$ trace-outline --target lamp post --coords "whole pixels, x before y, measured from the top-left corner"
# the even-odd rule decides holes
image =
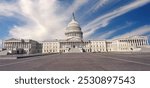
[[[1,45],[2,43],[1,47],[3,50],[3,39],[2,41]]]
[[[4,46],[4,42],[3,39],[1,44],[3,45],[1,45],[2,51],[6,48]]]

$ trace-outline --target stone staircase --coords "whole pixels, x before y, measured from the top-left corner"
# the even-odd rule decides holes
[[[0,52],[0,56],[3,55],[9,55],[7,54],[11,51],[9,50],[5,50]]]
[[[81,48],[71,48],[68,53],[79,53],[83,52],[83,49]]]

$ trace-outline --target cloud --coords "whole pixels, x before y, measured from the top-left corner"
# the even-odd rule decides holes
[[[131,3],[121,7],[117,9],[102,16],[101,16],[90,22],[86,25],[83,27],[83,31],[85,32],[84,37],[88,38],[89,37],[93,34],[95,33],[95,31],[99,29],[108,25],[112,19],[113,19],[126,13],[130,11],[140,7],[150,2],[150,0],[137,0]]]
[[[62,28],[64,28],[64,24],[62,22],[64,19],[58,16],[55,12],[56,12],[58,7],[57,2],[56,0],[51,0],[51,2],[48,0],[21,0],[18,2],[18,6],[20,10],[20,13],[19,12],[17,13],[21,14],[23,18],[22,19],[26,21],[26,25],[20,26],[14,26],[10,31],[10,36],[17,38],[29,38],[37,40],[41,40],[54,39],[57,37],[61,38],[60,37],[60,36],[63,37],[63,33]]]
[[[150,25],[146,25],[141,27],[140,27],[130,32],[124,34],[122,35],[116,36],[112,39],[117,39],[118,38],[131,36],[138,35],[145,35],[146,33],[150,33]]]
[[[93,12],[97,11],[97,10],[110,2],[110,0],[99,0],[95,3],[96,4],[92,6],[87,12],[91,12],[89,13]]]
[[[70,6],[66,11],[67,15],[68,14],[75,12],[79,9],[80,9],[80,7],[88,2],[90,0],[74,0],[73,4],[71,5]]]
[[[9,33],[9,37],[31,39],[42,41],[42,40],[59,39],[65,38],[64,33],[65,29],[64,29],[66,26],[71,17],[72,11],[76,11],[78,10],[80,6],[84,5],[89,0],[74,0],[73,4],[68,8],[62,7],[59,2],[58,0],[19,0],[14,3],[1,3],[0,6],[1,7],[0,10],[1,15],[6,16],[16,17],[20,20],[22,20],[26,23],[23,25],[19,26],[15,25],[14,27],[10,29]],[[65,11],[63,10],[61,9],[65,9]],[[15,9],[12,9],[13,8]]]
[[[18,9],[16,5],[17,4],[11,3],[12,4],[8,3],[0,3],[0,16],[13,16],[16,11],[18,11]],[[13,9],[12,10],[12,8],[13,8]]]
[[[116,32],[126,28],[132,25],[134,23],[127,22],[124,26],[120,26],[116,28],[115,29],[115,30],[108,31],[104,33],[103,34],[103,35],[98,36],[97,39],[106,39],[114,35],[115,32],[116,34]]]
[[[15,0],[15,2],[11,3],[1,2],[0,5],[0,16],[8,16],[15,17],[22,21],[24,21],[25,24],[18,26],[17,25],[11,28],[9,32],[9,37],[20,38],[30,38],[36,40],[40,40],[61,39],[65,38],[64,34],[65,28],[70,20],[71,16],[71,13],[74,12],[78,11],[82,6],[86,4],[90,0],[74,0],[72,4],[68,7],[64,7],[61,2],[60,4],[59,1],[60,0]],[[113,11],[102,16],[97,18],[94,20],[83,26],[84,37],[88,38],[89,37],[98,29],[99,29],[108,25],[111,20],[121,15],[139,7],[144,5],[149,2],[150,2],[149,0],[137,0],[127,5],[121,7]],[[99,9],[99,8],[108,3],[108,0],[99,0],[98,3],[93,6],[92,10],[95,11]],[[115,31],[110,32],[106,34],[113,34]],[[105,39],[105,36],[101,36],[104,37]]]
[[[19,4],[20,10],[22,15],[23,15],[26,20],[27,24],[23,26],[19,27],[14,27],[14,28],[10,30],[10,36],[15,37],[20,36],[18,37],[25,38],[29,38],[37,40],[45,40],[59,38],[64,37],[63,33],[63,29],[65,24],[63,24],[65,20],[65,17],[63,17],[58,14],[56,14],[56,11],[60,10],[58,9],[59,7],[56,0],[50,0],[52,1],[46,0],[22,0],[17,4]]]

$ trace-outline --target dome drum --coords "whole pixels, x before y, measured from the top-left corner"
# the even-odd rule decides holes
[[[74,14],[73,15],[72,20],[68,25],[66,29],[65,36],[66,34],[67,39],[74,38],[81,39],[82,41],[83,35],[83,31],[82,33],[81,28],[79,24],[75,19]]]

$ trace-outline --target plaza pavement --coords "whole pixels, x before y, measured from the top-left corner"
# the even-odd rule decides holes
[[[26,58],[12,60],[10,59],[0,59],[0,71],[150,71],[150,53],[69,53],[67,54],[55,54],[51,55],[41,56]]]

